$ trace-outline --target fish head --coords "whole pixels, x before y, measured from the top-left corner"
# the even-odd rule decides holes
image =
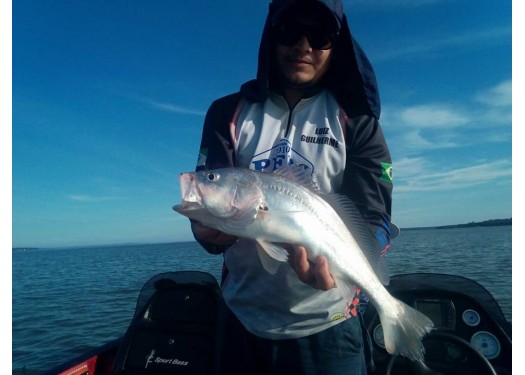
[[[184,173],[180,174],[181,199],[181,204],[174,207],[175,211],[191,218],[198,219],[204,215],[210,215],[216,218],[228,219],[251,212],[255,215],[262,199],[262,194],[255,183],[253,176],[249,173],[247,169],[233,168],[226,168],[204,171]]]

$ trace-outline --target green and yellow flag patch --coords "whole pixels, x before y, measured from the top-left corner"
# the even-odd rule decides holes
[[[386,182],[391,183],[393,182],[393,174],[392,165],[391,163],[387,163],[381,162],[382,172],[380,179]]]

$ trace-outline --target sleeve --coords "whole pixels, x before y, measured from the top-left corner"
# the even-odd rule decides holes
[[[383,251],[388,249],[390,242],[390,227],[393,184],[392,179],[392,163],[391,156],[378,120],[373,116],[364,115],[348,119],[347,127],[346,148],[346,165],[341,192],[354,201],[364,218],[368,223],[372,232],[378,241]]]
[[[232,94],[213,102],[207,112],[203,127],[198,159],[196,169],[196,171],[234,166],[234,149],[229,132],[230,124],[235,110],[239,101],[239,94]],[[223,253],[227,246],[220,246],[204,242],[195,238],[198,243],[207,251],[212,254],[218,254]]]
[[[229,131],[231,121],[239,99],[238,94],[234,94],[214,101],[208,110],[204,122],[196,170],[202,170],[226,167],[230,167],[234,165],[234,150]]]

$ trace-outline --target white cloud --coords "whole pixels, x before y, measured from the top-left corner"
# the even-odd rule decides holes
[[[512,106],[512,80],[506,80],[484,92],[481,92],[476,95],[476,99],[481,103],[485,104],[489,106],[502,107],[507,107]]]
[[[511,106],[512,96],[512,80],[506,80],[484,91],[472,95],[472,101],[461,105],[444,103],[430,103],[401,107],[384,107],[381,122],[386,129],[396,129],[387,138],[392,149],[402,153],[461,147],[476,144],[510,142],[512,135],[512,110]]]
[[[415,36],[401,40],[395,44],[391,44],[390,47],[382,47],[380,51],[376,52],[373,57],[373,61],[383,61],[401,58],[412,58],[420,56],[426,56],[430,52],[450,52],[450,48],[464,48],[467,46],[474,46],[477,48],[485,48],[494,44],[511,43],[512,33],[512,28],[507,26],[501,26],[488,29],[478,30],[473,30],[461,33],[457,32],[451,35],[440,36],[424,35]]]
[[[155,101],[147,100],[146,102],[152,106],[158,109],[165,111],[177,113],[182,114],[188,114],[193,115],[204,116],[207,112],[184,107],[174,104],[157,102]]]
[[[420,128],[433,128],[437,127],[442,129],[464,125],[470,121],[469,117],[466,115],[445,105],[433,104],[426,105],[423,105],[408,107],[399,111],[399,118],[403,124]]]
[[[457,133],[449,131],[445,132],[439,132],[436,134],[423,135],[423,131],[416,129],[411,129],[397,138],[397,143],[401,149],[408,150],[431,150],[452,148],[460,146],[455,140],[457,137]]]
[[[100,202],[107,201],[120,200],[124,199],[124,198],[112,196],[100,196],[86,195],[76,194],[72,194],[67,196],[67,199],[74,201],[81,202]]]
[[[394,161],[394,177],[399,174],[407,178],[423,174],[426,170],[426,164],[425,159],[421,157],[415,158],[405,158],[398,160]]]
[[[511,162],[504,159],[470,166],[446,170],[439,170],[444,166],[433,164],[422,158],[410,159],[406,158],[394,164],[394,173],[395,189],[396,193],[404,193],[457,190],[502,180],[508,181],[512,174]]]

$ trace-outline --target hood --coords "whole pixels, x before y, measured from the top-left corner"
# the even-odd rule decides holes
[[[327,85],[348,115],[352,116],[365,115],[370,115],[379,119],[381,110],[379,94],[375,74],[371,64],[363,50],[352,36],[343,7],[342,0],[272,0],[269,6],[269,12],[264,27],[259,48],[257,78],[242,85],[241,92],[250,102],[261,102],[267,99],[269,90],[271,54],[270,29],[274,21],[289,7],[299,2],[315,2],[321,4],[331,11],[340,28],[340,34],[334,48],[330,67],[327,73],[328,80]]]

